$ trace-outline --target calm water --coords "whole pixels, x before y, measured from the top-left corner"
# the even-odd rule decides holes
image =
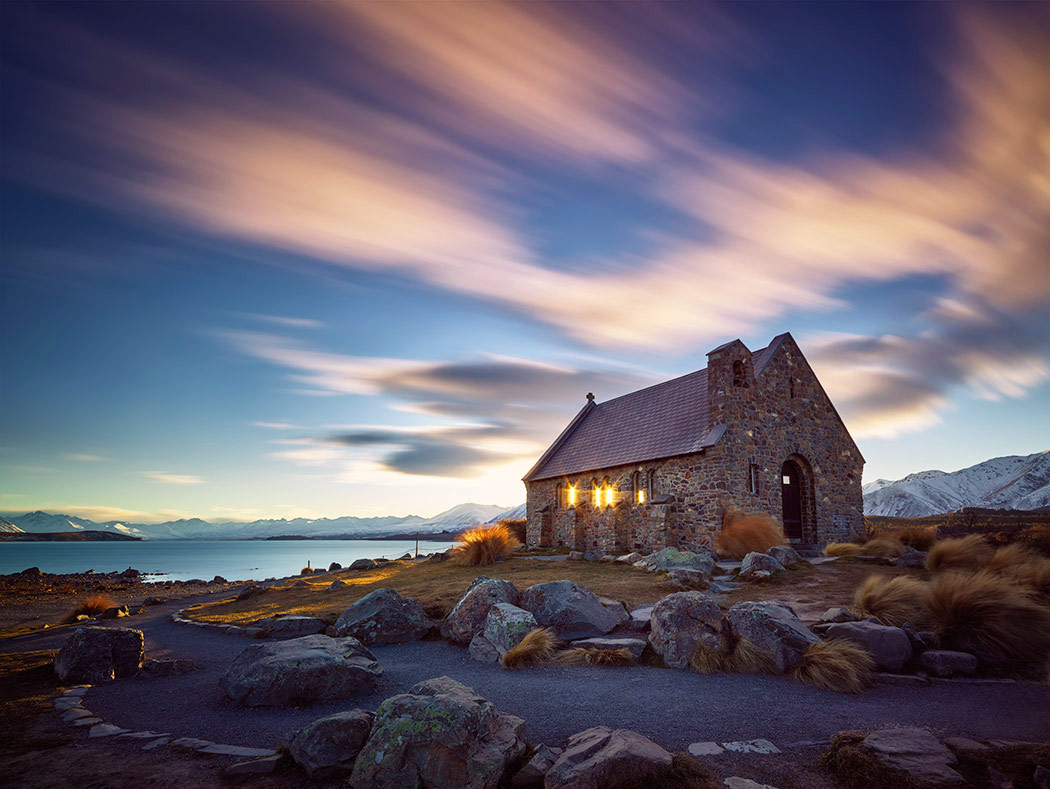
[[[142,572],[158,574],[157,580],[186,580],[197,578],[209,580],[218,574],[229,580],[261,579],[294,575],[309,562],[314,568],[326,569],[333,560],[345,566],[359,558],[394,558],[415,550],[415,541],[380,540],[202,541],[198,540],[167,541],[87,542],[0,542],[0,574],[14,573],[33,566],[50,573],[65,573],[86,571],[105,572],[119,571],[132,567]],[[420,554],[448,549],[452,543],[419,541]]]

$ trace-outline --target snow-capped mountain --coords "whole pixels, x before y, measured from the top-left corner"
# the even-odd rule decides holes
[[[951,473],[935,470],[914,473],[896,481],[879,480],[864,486],[864,514],[900,517],[918,517],[955,511],[964,507],[1029,510],[1050,506],[1050,451],[1026,456],[1012,456],[997,458]]]
[[[7,533],[23,533],[22,529],[6,520],[0,518],[0,532]]]
[[[350,516],[314,519],[268,519],[249,522],[211,522],[197,518],[150,524],[127,523],[114,521],[99,523],[80,517],[38,511],[10,517],[8,524],[14,529],[31,533],[93,530],[113,532],[149,539],[208,539],[219,540],[263,538],[277,536],[295,536],[307,538],[329,536],[366,538],[414,532],[429,533],[444,531],[457,531],[511,515],[524,507],[508,510],[505,506],[468,503],[456,506],[430,518],[413,515],[404,516],[360,517]]]
[[[524,503],[505,511],[497,515],[488,521],[487,524],[494,524],[499,522],[499,521],[511,519],[524,519],[526,516],[526,504]]]

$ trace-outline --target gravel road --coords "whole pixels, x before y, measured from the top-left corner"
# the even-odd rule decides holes
[[[466,651],[436,640],[372,648],[385,673],[379,690],[371,696],[297,709],[240,708],[227,700],[217,686],[218,676],[250,641],[171,623],[169,614],[195,601],[186,599],[149,609],[146,613],[110,624],[142,629],[148,658],[191,658],[200,668],[180,677],[121,680],[92,688],[84,705],[107,721],[131,729],[148,729],[231,744],[262,747],[278,745],[284,734],[322,716],[353,707],[374,709],[388,696],[405,691],[419,680],[447,675],[472,687],[502,710],[525,718],[527,740],[563,746],[569,735],[596,724],[634,729],[671,750],[682,750],[691,742],[766,738],[779,745],[810,740],[826,740],[840,730],[909,725],[926,727],[941,735],[1044,741],[1050,734],[1050,686],[1034,683],[986,684],[936,684],[925,688],[879,686],[858,697],[828,692],[780,677],[719,675],[703,676],[684,671],[649,668],[588,668],[555,666],[515,672],[470,660]],[[0,653],[59,648],[72,631],[63,629],[0,642]]]

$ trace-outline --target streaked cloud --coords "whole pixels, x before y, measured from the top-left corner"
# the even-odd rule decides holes
[[[274,325],[285,328],[299,328],[308,329],[319,328],[324,325],[318,320],[307,318],[276,315],[253,313],[247,313],[246,317],[260,322]]]
[[[198,476],[187,474],[179,474],[157,471],[149,471],[147,472],[142,472],[142,476],[153,481],[167,484],[178,485],[195,485],[204,483],[204,480]]]
[[[251,424],[257,427],[273,430],[287,430],[296,429],[296,425],[290,423],[282,422],[253,421]]]
[[[106,458],[99,455],[79,453],[62,453],[62,459],[78,462],[100,462],[106,460]]]

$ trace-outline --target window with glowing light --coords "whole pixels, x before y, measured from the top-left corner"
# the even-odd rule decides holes
[[[604,487],[604,502],[606,506],[611,506],[613,503],[613,488],[607,483]]]
[[[644,488],[639,488],[637,491],[637,502],[643,504],[646,502],[646,492]]]

